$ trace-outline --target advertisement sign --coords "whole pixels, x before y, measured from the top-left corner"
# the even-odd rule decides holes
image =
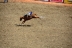
[[[72,0],[67,0],[70,1],[72,2]]]
[[[50,0],[50,2],[61,2],[62,4],[63,0]]]

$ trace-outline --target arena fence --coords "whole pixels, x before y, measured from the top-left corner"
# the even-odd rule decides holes
[[[54,2],[63,3],[72,4],[72,0],[0,0],[0,2],[5,2],[3,3],[12,2],[20,2],[31,1],[39,1],[50,2]]]

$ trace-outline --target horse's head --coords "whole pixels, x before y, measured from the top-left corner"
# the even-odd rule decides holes
[[[22,21],[23,17],[20,17],[20,21]]]

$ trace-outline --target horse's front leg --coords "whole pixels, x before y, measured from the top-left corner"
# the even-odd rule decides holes
[[[25,20],[21,23],[23,24],[27,21]]]

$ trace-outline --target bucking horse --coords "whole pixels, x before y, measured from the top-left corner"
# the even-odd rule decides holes
[[[41,18],[36,15],[38,14],[32,13],[31,15],[27,15],[27,14],[21,17],[20,18],[20,22],[21,20],[22,22],[23,25],[26,21],[33,19],[34,18]],[[24,19],[23,22],[22,20],[23,18]]]

